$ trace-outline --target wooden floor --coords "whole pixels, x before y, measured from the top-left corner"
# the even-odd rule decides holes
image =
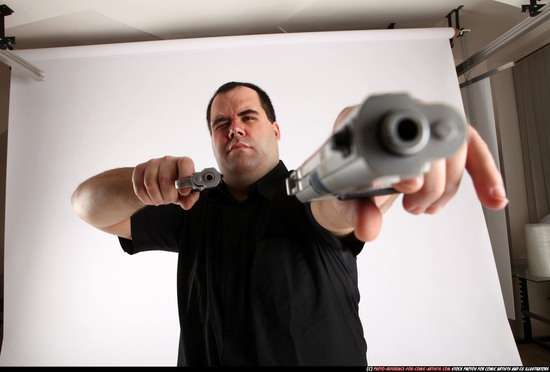
[[[530,343],[521,343],[516,346],[518,346],[518,350],[524,366],[550,366],[550,351],[536,344]]]

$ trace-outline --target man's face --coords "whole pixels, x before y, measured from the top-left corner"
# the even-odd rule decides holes
[[[211,126],[212,132],[211,141],[215,158],[226,181],[241,181],[237,178],[257,180],[271,170],[279,162],[278,142],[280,138],[279,126],[276,122],[271,123],[261,105],[258,95],[254,90],[247,87],[240,86],[230,91],[217,95],[212,102],[211,111]]]

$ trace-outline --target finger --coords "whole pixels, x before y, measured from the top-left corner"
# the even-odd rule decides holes
[[[382,214],[376,204],[370,199],[359,199],[345,200],[331,199],[337,212],[343,219],[345,221],[345,225],[352,227],[356,237],[363,242],[372,241],[379,235],[382,224]]]
[[[372,200],[368,199],[358,199],[355,208],[355,235],[360,240],[366,242],[375,240],[378,236],[382,227],[382,214],[380,210]]]
[[[322,216],[323,226],[339,236],[343,236],[353,232],[358,239],[364,242],[374,240],[380,232],[382,220],[382,215],[379,209],[371,199],[360,199],[340,200],[334,199],[312,203],[312,211],[314,215]],[[330,206],[327,210],[327,202]]]
[[[176,165],[177,171],[177,179],[187,178],[192,176],[195,171],[194,163],[191,158],[186,157],[178,158]],[[178,190],[180,195],[189,195],[193,189],[191,187],[183,187]]]
[[[446,174],[446,164],[445,159],[441,159],[435,161],[430,164],[430,169],[423,177],[423,185],[417,192],[405,194],[403,198],[403,205],[404,209],[413,214],[419,214],[423,213],[435,202],[442,196],[445,190]]]
[[[178,203],[183,209],[188,210],[193,206],[200,196],[200,192],[192,192],[192,189],[190,187],[187,187],[176,190],[180,193]],[[190,158],[186,157],[182,157],[177,160],[178,178],[184,178],[189,177],[195,172],[195,168],[194,163]]]
[[[186,196],[180,195],[178,202],[178,203],[183,209],[188,210],[192,208],[192,207],[200,197],[200,192],[191,192],[190,194]]]
[[[178,178],[177,158],[173,157],[166,156],[161,159],[159,166],[158,177],[159,189],[161,194],[161,198],[160,202],[163,204],[177,203],[179,198],[178,190],[175,187],[174,181]]]
[[[456,154],[446,160],[445,167],[445,187],[443,193],[439,199],[431,204],[431,206],[426,209],[425,213],[432,214],[436,214],[455,196],[458,191],[464,172],[467,150],[466,143]]]
[[[137,165],[134,169],[132,176],[132,180],[133,184],[134,192],[139,199],[146,205],[150,205],[154,203],[149,196],[146,189],[144,182],[144,175],[146,167],[145,163]]]
[[[148,197],[151,201],[151,205],[161,205],[163,200],[162,195],[159,184],[159,159],[153,159],[146,163],[146,165],[143,176],[143,184],[145,188]]]
[[[350,106],[345,108],[344,108],[338,115],[333,126],[333,130],[336,130],[346,117],[350,115],[357,106]]]
[[[424,183],[424,176],[423,174],[413,178],[401,181],[392,185],[393,188],[397,191],[401,193],[408,194],[413,193],[419,191],[422,187]]]
[[[475,129],[471,128],[469,135],[468,151],[466,159],[466,168],[472,179],[476,192],[481,203],[488,208],[497,210],[505,207],[508,202],[502,177],[487,146]]]

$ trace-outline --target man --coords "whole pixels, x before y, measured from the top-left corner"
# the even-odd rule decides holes
[[[287,196],[284,190],[284,180],[289,172],[279,158],[278,146],[280,131],[271,102],[264,91],[252,84],[231,82],[219,88],[208,105],[207,118],[214,154],[224,181],[215,189],[192,193],[189,188],[175,189],[174,180],[190,176],[195,171],[193,161],[186,157],[167,157],[152,160],[134,167],[107,171],[82,183],[73,194],[72,203],[78,215],[93,226],[119,237],[124,250],[130,254],[153,249],[178,252],[178,297],[181,338],[179,364],[187,365],[366,365],[366,347],[358,311],[359,298],[356,258],[365,242],[375,239],[381,229],[382,213],[395,200],[395,196],[383,196],[372,199],[340,201],[335,199],[302,204],[294,197]],[[429,173],[393,186],[404,194],[403,207],[414,214],[436,213],[455,195],[465,166],[470,173],[481,202],[489,208],[502,209],[507,202],[501,177],[484,143],[471,127],[468,142],[453,158],[433,162]],[[351,111],[349,107],[337,118],[336,125]]]

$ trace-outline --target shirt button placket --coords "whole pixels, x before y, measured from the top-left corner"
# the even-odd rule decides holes
[[[225,321],[225,335],[226,341],[224,349],[227,352],[232,349],[235,335],[235,320],[231,313],[237,310],[238,305],[237,301],[238,297],[236,293],[236,286],[239,280],[240,270],[239,261],[240,263],[240,250],[241,243],[239,235],[241,230],[239,225],[241,221],[239,213],[239,206],[232,208],[228,208],[224,217],[224,222],[226,226],[224,230],[228,239],[226,243],[225,256],[226,287],[225,302],[225,306],[226,312],[224,317]]]

